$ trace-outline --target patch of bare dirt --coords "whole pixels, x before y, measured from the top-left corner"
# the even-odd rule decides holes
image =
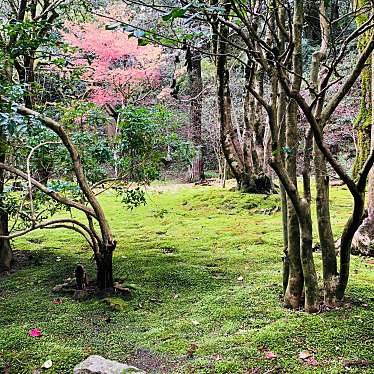
[[[220,179],[216,178],[211,178],[213,179],[208,179],[199,183],[190,183],[180,182],[164,184],[155,185],[147,186],[146,189],[148,191],[171,192],[176,192],[182,189],[188,189],[195,188],[201,186],[205,186],[222,187],[222,183]],[[226,188],[228,189],[232,188],[236,186],[236,182],[234,179],[226,180]]]
[[[14,250],[13,253],[13,259],[12,266],[11,270],[3,272],[0,272],[0,277],[3,277],[8,275],[13,274],[22,269],[29,266],[38,265],[42,263],[43,257],[47,256],[49,254],[46,254],[42,255],[41,253],[32,251],[24,250],[26,251],[20,250]]]
[[[186,357],[174,358],[166,355],[153,352],[149,349],[141,348],[136,351],[126,362],[127,364],[132,365],[149,373],[176,373],[177,369],[183,366],[187,361]]]

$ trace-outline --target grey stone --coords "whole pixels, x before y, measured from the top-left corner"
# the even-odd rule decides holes
[[[76,374],[129,374],[133,373],[140,374],[146,374],[145,372],[135,367],[124,364],[114,361],[109,360],[97,355],[90,355],[87,359],[83,361],[74,368],[73,373]]]

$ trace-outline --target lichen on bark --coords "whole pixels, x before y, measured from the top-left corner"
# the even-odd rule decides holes
[[[371,94],[372,90],[371,83],[371,65],[370,58],[367,62],[368,66],[365,67],[360,76],[361,82],[361,94],[359,112],[353,124],[353,128],[357,131],[357,152],[355,161],[353,165],[352,174],[353,178],[357,179],[358,175],[370,153],[371,112],[372,114],[371,101]],[[358,38],[357,47],[361,53],[370,39],[371,31],[367,31]],[[369,19],[367,13],[362,13],[356,17],[356,24],[358,28]],[[364,6],[368,3],[368,0],[354,0],[353,2],[356,9],[358,9]]]

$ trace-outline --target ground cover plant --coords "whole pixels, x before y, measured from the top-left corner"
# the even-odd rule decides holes
[[[49,358],[53,364],[47,373],[69,373],[76,364],[90,354],[100,354],[106,357],[134,364],[151,372],[192,373],[308,373],[373,372],[372,359],[374,309],[374,266],[367,259],[352,256],[352,271],[346,301],[340,308],[313,315],[285,309],[281,303],[282,287],[282,229],[279,196],[244,194],[215,187],[194,187],[163,184],[147,191],[148,204],[131,211],[120,205],[111,191],[101,195],[100,199],[119,244],[114,254],[115,279],[131,290],[130,297],[93,298],[78,302],[69,294],[51,292],[52,288],[73,273],[76,263],[83,263],[91,276],[95,275],[95,263],[89,260],[90,250],[80,237],[65,231],[39,231],[13,241],[19,263],[12,274],[0,277],[0,368],[9,373],[29,373],[40,368]],[[342,231],[351,205],[349,194],[345,187],[334,187],[331,191],[332,222],[337,231]],[[27,334],[33,329],[40,329],[42,336],[33,338]],[[316,268],[321,268],[321,254],[316,251]],[[318,241],[315,230],[314,244]]]

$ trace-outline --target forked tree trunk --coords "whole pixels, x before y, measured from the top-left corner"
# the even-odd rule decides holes
[[[256,123],[250,125],[251,129],[248,128],[248,123],[245,123],[246,140],[239,139],[239,134],[233,123],[232,116],[232,103],[229,83],[230,83],[229,71],[227,68],[227,39],[229,36],[227,26],[221,24],[218,41],[217,71],[218,89],[218,104],[220,127],[220,140],[223,153],[230,169],[237,182],[238,189],[244,192],[259,193],[271,193],[273,188],[271,179],[263,170],[263,165],[256,151],[256,145],[250,144],[253,140],[251,134],[256,138],[256,130],[252,131],[255,127]],[[244,109],[245,121],[248,121],[248,100],[244,100]],[[255,103],[256,111],[261,105]],[[255,151],[258,156],[253,156]],[[229,9],[230,5],[225,6]],[[262,159],[264,158],[262,150]]]
[[[44,116],[39,113],[22,106],[17,106],[17,113],[27,116],[32,116],[38,119],[58,136],[68,152],[70,156],[75,176],[84,197],[90,206],[83,205],[66,198],[58,198],[50,192],[40,183],[34,180],[34,185],[38,185],[38,188],[45,192],[47,190],[51,196],[66,205],[75,206],[80,210],[85,212],[89,221],[90,235],[93,246],[95,259],[97,267],[97,282],[98,288],[103,289],[111,288],[113,284],[112,253],[117,245],[112,235],[110,227],[103,210],[95,194],[89,184],[86,178],[80,154],[62,125],[50,118]],[[100,228],[100,236],[96,231],[93,218]],[[10,168],[3,165],[4,169],[8,170]],[[25,178],[25,174],[21,177]]]

